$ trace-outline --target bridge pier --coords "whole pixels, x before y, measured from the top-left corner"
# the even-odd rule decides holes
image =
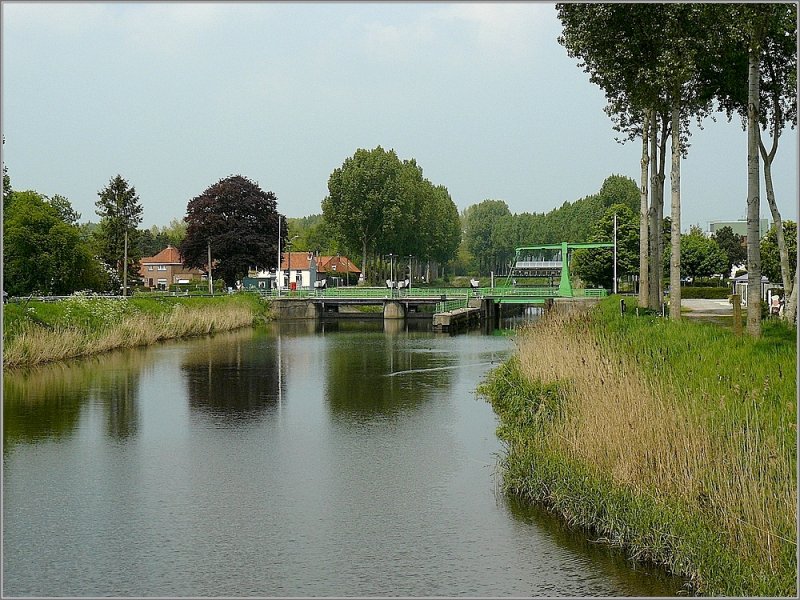
[[[395,301],[385,301],[384,306],[383,314],[385,320],[394,319],[404,319],[406,316],[406,308],[402,303]]]

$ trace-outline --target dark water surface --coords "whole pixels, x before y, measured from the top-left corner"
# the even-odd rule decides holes
[[[635,569],[617,553],[567,530],[551,517],[499,495],[496,459],[503,449],[495,436],[496,421],[489,405],[473,392],[483,375],[513,351],[512,337],[472,334],[445,336],[380,321],[332,324],[288,323],[106,356],[4,376],[3,596],[562,596],[675,595],[682,583],[655,570]]]

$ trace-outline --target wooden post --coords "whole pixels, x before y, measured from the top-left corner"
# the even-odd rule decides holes
[[[742,319],[741,302],[741,298],[739,294],[735,294],[731,296],[731,301],[733,305],[733,330],[736,335],[742,335]]]

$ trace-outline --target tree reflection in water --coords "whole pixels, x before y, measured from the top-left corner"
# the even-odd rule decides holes
[[[437,338],[431,338],[429,334],[418,335],[399,320],[386,332],[383,323],[377,323],[377,332],[341,332],[329,342],[325,359],[325,396],[333,413],[368,416],[386,416],[417,406],[427,400],[433,391],[449,387],[454,373],[455,360],[452,353],[437,349]]]
[[[181,365],[181,371],[188,390],[190,408],[197,414],[210,416],[216,424],[223,425],[258,419],[277,404],[279,388],[278,360],[275,340],[247,329],[219,335],[199,341],[191,346]],[[253,340],[254,335],[258,335],[259,339]]]
[[[146,349],[113,352],[85,359],[45,365],[4,373],[3,390],[3,421],[4,451],[19,443],[30,443],[44,439],[60,439],[68,437],[75,432],[83,411],[89,403],[100,406],[104,413],[105,431],[110,438],[119,440],[135,435],[139,422],[138,403],[141,372],[149,361]]]

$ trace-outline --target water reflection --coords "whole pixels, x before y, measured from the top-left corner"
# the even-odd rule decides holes
[[[182,376],[187,388],[190,408],[197,413],[211,416],[217,424],[229,424],[258,419],[274,407],[279,398],[279,363],[276,343],[263,332],[259,334],[249,329],[214,336],[192,344],[184,356],[180,367]],[[255,343],[253,339],[256,335],[260,336]]]
[[[565,561],[561,565],[565,572],[571,568],[575,571],[572,576],[577,591],[593,586],[601,587],[601,582],[592,580],[602,576],[602,581],[616,581],[620,589],[636,589],[642,596],[664,595],[666,589],[671,596],[686,593],[686,583],[682,578],[670,575],[662,567],[629,561],[621,549],[612,547],[606,543],[595,542],[585,531],[568,527],[562,520],[556,518],[542,507],[511,496],[504,496],[502,501],[506,509],[524,527],[533,526],[543,535],[573,556],[580,558],[580,562],[572,565]],[[592,574],[586,572],[581,563],[587,561],[596,567],[596,572]],[[563,585],[559,589],[551,590],[553,594],[559,595],[565,592]],[[541,590],[544,594],[549,590]]]
[[[139,424],[138,402],[141,372],[150,361],[145,350],[133,350],[122,352],[112,352],[102,356],[5,372],[3,380],[3,435],[5,452],[18,443],[30,443],[45,439],[61,439],[71,436],[78,427],[82,412],[88,404],[96,405],[103,413],[104,429],[109,438],[120,440],[135,435]]]
[[[340,334],[329,344],[325,359],[325,397],[333,413],[354,414],[365,416],[387,416],[415,406],[426,401],[431,392],[445,388],[450,385],[456,363],[453,354],[437,350],[435,340],[428,340],[421,346],[413,343],[415,334],[400,329],[397,334],[381,336],[366,335],[362,333]]]
[[[344,320],[334,325],[296,322],[172,343],[6,377],[6,439],[16,441],[4,459],[3,573],[5,594],[16,597],[252,597],[425,596],[510,597],[607,595],[660,591],[625,577],[624,566],[605,565],[589,551],[568,549],[548,527],[498,503],[490,480],[495,455],[502,449],[494,434],[496,421],[489,405],[473,393],[485,371],[513,350],[509,340],[476,333],[452,337],[413,330],[413,324],[387,335],[381,319],[366,325]]]

